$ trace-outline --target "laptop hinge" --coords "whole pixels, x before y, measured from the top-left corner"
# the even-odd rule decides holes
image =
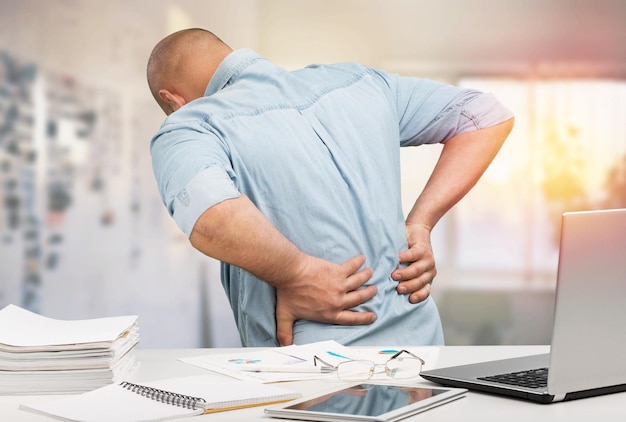
[[[555,394],[553,399],[552,402],[558,402],[563,401],[566,395],[565,393],[560,393],[562,394]]]

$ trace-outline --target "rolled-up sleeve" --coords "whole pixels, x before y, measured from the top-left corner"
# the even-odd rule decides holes
[[[237,197],[241,195],[235,184],[236,177],[230,165],[227,152],[218,138],[212,134],[192,125],[173,125],[161,129],[151,142],[151,152],[153,168],[161,198],[168,211],[180,229],[189,237],[199,217],[209,208],[225,200]]]
[[[406,124],[413,130],[412,135],[407,134],[407,141],[402,143],[402,146],[438,143],[444,143],[453,137],[463,133],[489,127],[503,122],[513,117],[513,113],[501,103],[491,94],[469,89],[464,89],[443,85],[435,89],[429,99],[423,102],[421,107],[413,110],[414,115],[420,115],[419,121],[424,121],[424,116],[432,117],[422,128],[411,123]]]
[[[457,93],[445,107],[438,111],[438,113],[419,134],[418,138],[425,143],[444,143],[451,138],[463,133],[486,128],[503,122],[513,117],[513,113],[501,103],[491,94],[473,90],[459,89]]]
[[[471,89],[465,89],[448,84],[432,80],[398,76],[378,71],[389,90],[392,103],[396,110],[398,118],[400,141],[401,146],[412,146],[424,144],[444,143],[449,139],[462,133],[492,126],[503,122],[513,117],[513,113],[496,99],[494,95]]]
[[[176,223],[181,230],[189,237],[195,224],[203,212],[209,208],[225,200],[238,197],[240,193],[234,185],[226,170],[218,166],[212,166],[203,170],[194,177],[191,181],[181,188],[168,204],[166,205]]]
[[[474,130],[490,127],[501,123],[514,117],[513,112],[499,102],[495,96],[489,93],[481,93],[465,103],[460,112],[461,117],[457,126],[455,135]]]

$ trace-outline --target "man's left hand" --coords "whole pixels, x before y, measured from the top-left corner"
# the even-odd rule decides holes
[[[437,272],[430,237],[430,231],[427,227],[417,224],[407,224],[407,238],[409,249],[401,252],[399,255],[399,262],[407,266],[394,270],[391,275],[394,280],[398,281],[397,290],[399,294],[408,294],[410,303],[418,303],[423,301],[430,296],[431,284]]]

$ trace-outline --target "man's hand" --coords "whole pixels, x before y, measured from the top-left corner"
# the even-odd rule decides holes
[[[340,265],[305,254],[277,230],[249,199],[243,195],[236,198],[226,200],[207,209],[196,223],[189,239],[195,248],[209,256],[245,269],[276,289],[276,315],[277,337],[281,345],[288,345],[293,343],[293,323],[298,319],[345,325],[360,325],[372,323],[377,318],[373,312],[358,312],[348,310],[371,299],[378,292],[375,286],[362,287],[371,278],[373,271],[369,268],[358,270],[365,262],[364,256],[357,256]]]
[[[512,129],[514,120],[512,119],[490,127],[462,133],[454,136],[446,141],[436,165],[426,185],[413,206],[406,219],[407,235],[409,249],[399,254],[400,263],[407,264],[406,268],[397,269],[392,274],[392,278],[398,281],[397,291],[401,294],[408,294],[410,303],[416,303],[425,300],[430,294],[431,284],[436,274],[435,264],[430,239],[430,232],[444,214],[449,210],[471,190],[496,155],[502,144]]]
[[[408,294],[410,303],[418,303],[429,297],[432,282],[437,273],[435,265],[435,261],[430,238],[430,231],[426,226],[415,224],[407,224],[407,238],[409,249],[400,253],[399,258],[401,264],[406,264],[406,267],[392,271],[392,278],[399,282],[397,289],[398,293],[403,294]]]
[[[358,270],[366,262],[364,257],[359,255],[339,265],[311,256],[307,256],[306,261],[299,273],[299,277],[281,287],[276,287],[276,312],[277,334],[279,342],[282,346],[293,344],[293,324],[298,319],[303,319],[333,324],[350,325],[363,325],[373,323],[376,319],[376,315],[372,312],[361,312],[348,310],[367,301],[376,295],[377,288],[373,285],[360,288],[371,278],[373,271],[368,268]]]

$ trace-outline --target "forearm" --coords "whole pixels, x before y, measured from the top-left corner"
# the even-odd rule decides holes
[[[477,182],[498,152],[501,146],[513,127],[513,118],[495,126],[461,134],[449,139],[444,146],[438,161],[425,187],[415,203],[407,218],[406,225],[420,225],[430,231],[445,213],[468,193]]]
[[[293,340],[293,324],[298,318],[329,323],[346,325],[369,324],[377,318],[373,312],[358,312],[351,309],[371,299],[378,292],[375,286],[363,286],[372,275],[371,269],[358,269],[364,264],[364,257],[358,256],[342,264],[336,264],[305,254],[278,231],[247,197],[241,196],[234,199],[229,199],[211,207],[204,212],[192,230],[190,241],[195,248],[207,255],[242,268],[276,288],[276,309],[277,337],[281,345],[290,345]]]
[[[297,275],[304,262],[306,255],[278,231],[247,197],[243,195],[237,198],[226,200],[209,208],[202,214],[191,233],[190,240],[193,246],[201,252],[216,259],[242,268],[252,273],[257,277],[276,287],[280,286],[294,279]]]

